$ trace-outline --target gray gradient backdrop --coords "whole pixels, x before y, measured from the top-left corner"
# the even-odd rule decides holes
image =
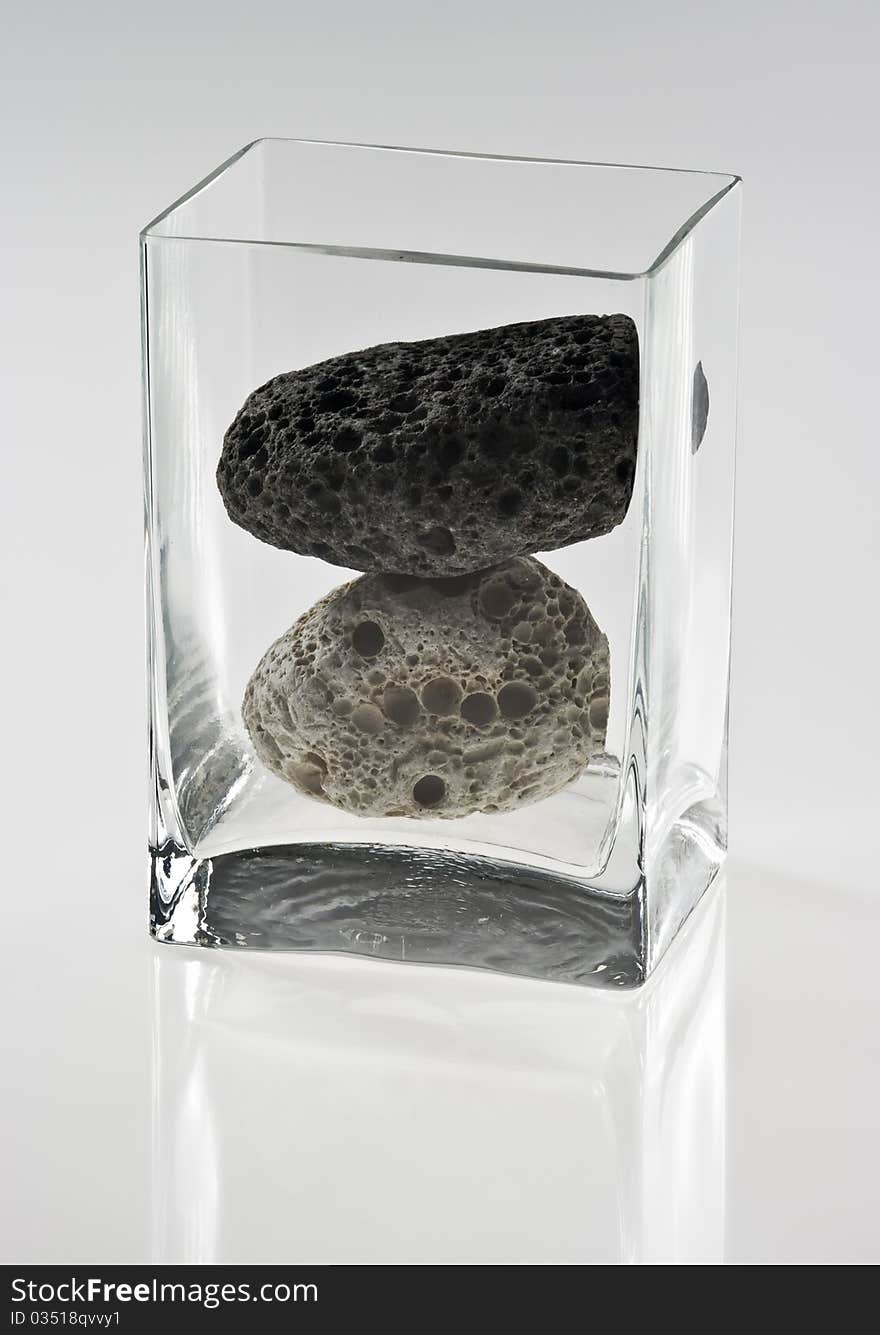
[[[23,1018],[7,1035],[17,1094],[11,1099],[12,1179],[22,1211],[5,1225],[4,1257],[148,1259],[145,1223],[133,1217],[110,1234],[107,1212],[147,1191],[148,1147],[138,1119],[148,1102],[146,968],[121,976],[119,941],[138,951],[143,920],[144,759],[137,229],[245,141],[264,135],[293,135],[739,171],[745,179],[740,440],[736,544],[730,831],[736,864],[748,868],[754,924],[762,923],[760,879],[772,875],[814,904],[838,895],[853,925],[879,901],[872,860],[877,798],[877,500],[880,478],[877,424],[878,8],[869,0],[709,3],[705,0],[509,3],[305,3],[156,0],[151,4],[6,0],[0,56],[3,149],[2,418],[4,579],[3,734],[5,1009]],[[868,952],[868,927],[855,927],[828,951]],[[68,1116],[83,1138],[81,1156],[62,1145]],[[766,1226],[768,1249],[784,1253],[792,1236]],[[90,1193],[91,1211],[59,1206],[59,1192],[72,1203]],[[98,1102],[114,1128],[90,1131]]]

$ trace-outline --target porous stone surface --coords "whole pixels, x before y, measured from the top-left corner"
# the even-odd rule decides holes
[[[480,570],[515,555],[547,551],[608,532],[623,520],[632,494],[638,431],[639,355],[636,327],[628,316],[619,314],[562,317],[410,343],[385,344],[277,376],[250,395],[226,434],[216,477],[229,517],[261,541],[356,570],[446,575]]]
[[[259,758],[304,794],[361,816],[458,817],[477,812],[507,811],[548,796],[576,777],[604,743],[609,702],[609,646],[580,595],[534,558],[516,558],[484,572],[446,579],[367,574],[317,601],[266,653],[246,687],[242,716]]]

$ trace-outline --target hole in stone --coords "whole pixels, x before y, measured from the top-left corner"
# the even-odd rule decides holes
[[[510,719],[522,718],[530,712],[538,702],[538,693],[530,684],[521,682],[511,682],[504,685],[498,693],[498,704],[503,717]]]
[[[419,399],[417,395],[410,393],[402,393],[397,395],[390,401],[389,406],[393,412],[405,414],[412,412],[419,406]]]
[[[486,726],[496,718],[498,711],[497,703],[492,695],[486,692],[473,692],[464,698],[461,704],[460,713],[465,720],[479,727]]]
[[[358,432],[351,427],[345,427],[336,433],[333,442],[334,448],[341,453],[349,453],[358,448],[361,443],[361,437]]]
[[[385,414],[371,424],[373,430],[380,434],[386,434],[392,432],[401,425],[401,420],[400,416],[393,414]]]
[[[589,716],[591,725],[599,729],[604,729],[607,724],[609,704],[607,697],[598,697],[590,704]]]
[[[384,717],[378,707],[372,704],[366,703],[357,706],[352,713],[352,723],[362,732],[369,735],[374,735],[382,732],[385,725]]]
[[[383,702],[384,712],[391,721],[401,726],[411,726],[420,715],[420,707],[418,699],[414,691],[407,687],[389,687],[384,691]]]
[[[461,698],[461,689],[455,681],[447,677],[437,677],[428,682],[421,690],[421,700],[427,712],[439,715],[450,715],[456,712]]]
[[[361,656],[366,658],[376,656],[384,646],[385,636],[380,626],[375,621],[367,620],[358,624],[352,635],[352,644],[354,648]]]
[[[253,431],[249,431],[238,448],[238,455],[239,459],[249,459],[253,457],[263,444],[266,434],[264,427],[260,426]]]
[[[495,619],[503,618],[512,608],[516,600],[516,595],[509,585],[501,581],[493,581],[485,584],[480,593],[480,603],[485,614],[489,617]]]
[[[456,544],[452,533],[446,528],[442,526],[436,526],[419,535],[417,540],[425,550],[435,555],[448,555],[454,553]]]
[[[442,778],[436,775],[428,774],[419,779],[413,787],[413,798],[418,805],[425,807],[435,806],[442,801],[446,794],[446,786]]]
[[[317,796],[323,794],[323,783],[327,773],[327,767],[323,758],[313,753],[307,753],[301,763],[295,763],[291,766],[293,778],[305,791]]]
[[[262,427],[251,431],[241,442],[238,448],[238,455],[240,459],[247,459],[253,456],[262,447],[265,437],[265,431]]]
[[[335,389],[322,395],[318,403],[319,411],[334,412],[353,406],[356,402],[356,395],[345,389]]]

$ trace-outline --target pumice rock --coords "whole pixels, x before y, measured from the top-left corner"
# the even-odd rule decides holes
[[[216,477],[231,519],[263,542],[357,570],[398,572],[427,576],[458,574],[486,568],[512,556],[552,550],[608,532],[623,520],[632,494],[638,430],[639,354],[636,327],[627,315],[561,317],[411,343],[385,344],[275,377],[250,395],[226,434]]]
[[[399,575],[366,575],[322,598],[267,651],[246,688],[242,716],[260,760],[301,792],[361,816],[458,817],[477,812],[508,811],[551,795],[579,774],[593,753],[604,747],[609,700],[609,646],[580,595],[535,559],[517,558],[481,573],[434,581]]]

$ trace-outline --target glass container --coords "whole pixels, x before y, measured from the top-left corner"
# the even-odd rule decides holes
[[[141,232],[151,766],[150,923],[157,940],[211,946],[351,952],[396,960],[461,965],[606,987],[643,982],[719,870],[727,844],[726,784],[740,184],[733,175],[267,138],[246,146]]]

